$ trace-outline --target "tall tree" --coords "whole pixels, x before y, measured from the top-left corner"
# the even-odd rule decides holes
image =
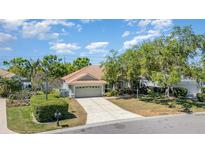
[[[120,77],[120,65],[121,65],[119,61],[119,58],[117,54],[118,54],[117,51],[113,50],[110,50],[108,55],[106,56],[106,60],[104,61],[102,65],[104,66],[104,76],[105,80],[110,84],[108,85],[111,85],[113,90],[115,90]]]
[[[130,49],[124,52],[119,58],[119,59],[121,66],[120,65],[122,79],[127,80],[129,82],[132,89],[136,88],[137,85],[138,87],[140,77],[141,75],[141,57],[142,59],[141,52],[139,50],[135,49]]]
[[[9,66],[9,71],[16,74],[17,75],[25,77],[28,77],[29,71],[28,69],[27,69],[29,65],[29,61],[27,59],[23,58],[13,58],[12,60],[8,61],[4,61],[3,64]]]
[[[31,59],[30,61],[26,59],[22,58],[15,58],[9,61],[4,61],[4,65],[10,66],[9,67],[9,71],[15,74],[20,76],[25,77],[32,81],[34,76],[39,68],[40,61],[38,60],[35,61]]]
[[[166,93],[166,94],[169,98],[169,90],[172,85],[180,81],[180,75],[181,77],[180,70],[180,65],[176,59],[180,58],[177,53],[179,46],[178,41],[169,37],[163,37],[158,39],[157,39],[152,42],[144,44],[141,49],[142,50],[144,54],[143,65],[143,73],[150,79],[154,82],[163,87],[167,88]]]
[[[91,65],[90,60],[89,58],[85,57],[80,57],[82,58],[78,58],[73,61],[73,66],[75,70],[78,70],[89,65]]]
[[[45,72],[47,71],[48,73],[48,77],[51,78],[57,78],[62,77],[68,73],[68,71],[66,67],[66,65],[64,65],[61,61],[63,60],[59,58],[55,55],[47,55],[49,56],[44,56],[42,60],[41,61],[41,69],[44,73]]]

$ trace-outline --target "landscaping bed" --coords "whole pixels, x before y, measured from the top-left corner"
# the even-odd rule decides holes
[[[58,98],[54,95],[49,95],[48,98],[48,102],[51,101],[56,101],[56,102],[60,100],[68,103],[70,105],[69,106],[66,119],[60,121],[60,127],[57,127],[56,122],[41,123],[36,120],[32,111],[33,111],[33,105],[35,105],[35,103],[42,103],[42,104],[46,103],[45,99],[45,95],[36,95],[31,98],[30,105],[28,106],[21,106],[15,107],[7,106],[7,114],[8,128],[16,132],[21,133],[34,133],[52,130],[57,129],[64,127],[71,127],[81,125],[85,125],[86,121],[87,114],[78,102],[72,99],[64,98]]]
[[[185,107],[186,109],[188,105],[192,106],[190,108],[191,112],[205,112],[205,110],[204,105],[200,105],[193,101],[189,99],[185,99],[167,98],[158,98],[146,97],[145,97],[138,98],[124,98],[126,99],[121,98],[117,98],[109,99],[109,101],[110,101],[122,108],[131,112],[147,117],[151,116],[164,115],[177,114],[184,113],[185,111]]]

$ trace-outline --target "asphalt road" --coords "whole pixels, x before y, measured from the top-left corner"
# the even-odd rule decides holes
[[[167,116],[153,117],[149,118],[133,119],[118,121],[107,123],[93,125],[89,125],[72,128],[63,129],[49,132],[46,133],[68,134],[205,134],[205,113],[197,113],[195,114],[188,114]]]

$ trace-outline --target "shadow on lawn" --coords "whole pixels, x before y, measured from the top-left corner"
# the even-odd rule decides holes
[[[59,120],[65,120],[77,118],[75,114],[68,112],[67,112],[66,115],[63,116],[65,117]],[[65,128],[70,126],[67,124],[60,124],[60,127]]]
[[[64,115],[64,119],[72,119],[77,118],[75,114],[69,112],[68,111],[66,115]]]

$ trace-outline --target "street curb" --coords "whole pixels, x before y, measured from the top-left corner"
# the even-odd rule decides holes
[[[189,114],[183,113],[181,114],[165,115],[156,116],[150,117],[141,117],[128,119],[116,120],[107,122],[103,122],[99,123],[90,124],[79,126],[68,128],[59,129],[51,131],[43,132],[39,133],[42,134],[60,134],[64,132],[65,131],[75,131],[83,129],[87,129],[95,127],[109,125],[113,124],[117,124],[123,122],[139,121],[144,120],[155,119],[166,118],[173,117],[177,117],[187,115]],[[205,112],[198,112],[200,113],[195,113],[189,115],[195,115],[204,114],[205,116]]]

